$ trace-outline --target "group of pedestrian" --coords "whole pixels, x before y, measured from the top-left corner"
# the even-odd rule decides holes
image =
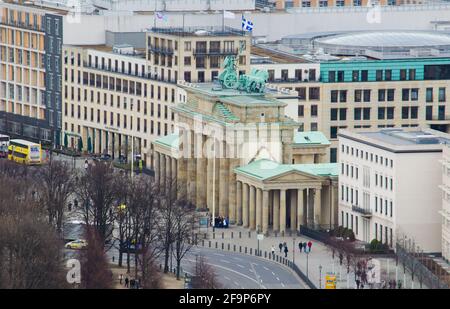
[[[307,242],[299,242],[299,244],[298,244],[300,252],[305,251],[303,252],[307,253],[311,252],[312,243],[310,240],[307,244]],[[282,253],[284,252],[285,256],[286,258],[288,253],[289,252],[288,247],[286,242],[281,243],[281,241],[278,246],[279,248],[279,252]],[[276,247],[272,246],[271,250],[273,257],[275,254],[275,248]]]
[[[122,279],[124,278],[123,274],[120,274],[119,277],[119,282],[121,286],[123,280],[125,288],[135,289],[139,289],[140,287],[139,280],[133,278],[129,279],[127,275],[125,278],[126,279]]]
[[[310,241],[306,242],[299,242],[299,245],[298,243],[300,254],[302,251],[306,253],[310,253],[311,251],[312,246],[312,242]]]
[[[228,217],[224,217],[220,216],[214,218],[214,227],[219,228],[228,228],[229,226],[229,221]]]

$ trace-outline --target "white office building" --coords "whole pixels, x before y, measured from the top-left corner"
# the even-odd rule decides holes
[[[442,194],[440,189],[442,181],[442,170],[441,163],[443,145],[450,142],[450,135],[430,129],[387,129],[374,132],[364,132],[356,133],[345,130],[339,132],[339,161],[340,165],[339,186],[339,224],[353,230],[357,239],[367,242],[376,239],[394,248],[397,237],[407,237],[413,239],[416,244],[426,252],[441,252],[442,243],[441,238],[441,220]]]
[[[443,150],[442,165],[443,165],[442,172],[442,187],[441,185],[442,193],[442,208],[441,212],[442,218],[442,257],[449,262],[450,258],[450,147],[446,146]]]

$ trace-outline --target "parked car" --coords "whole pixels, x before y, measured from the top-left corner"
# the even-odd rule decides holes
[[[72,241],[65,244],[65,248],[69,249],[73,249],[78,250],[84,249],[86,248],[88,244],[86,240],[81,239],[77,239],[77,240]]]

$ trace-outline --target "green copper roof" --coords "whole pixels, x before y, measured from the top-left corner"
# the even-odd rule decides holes
[[[258,179],[263,180],[292,171],[296,171],[303,172],[316,176],[322,176],[329,177],[338,176],[338,164],[336,163],[305,164],[281,164],[270,160],[264,159],[254,161],[244,166],[235,168],[235,172],[245,174]]]
[[[310,131],[308,132],[296,132],[294,135],[294,144],[313,145],[317,144],[324,145],[330,145],[329,141],[322,132],[318,131]]]
[[[155,140],[154,143],[167,147],[175,149],[178,149],[179,145],[179,135],[176,133],[172,133],[174,134],[167,135],[163,137],[161,137]]]

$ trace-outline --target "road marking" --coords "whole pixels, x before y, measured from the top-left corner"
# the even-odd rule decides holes
[[[263,282],[262,281],[258,275],[254,267],[254,265],[258,265],[254,263],[250,263],[253,273],[254,273],[257,280],[261,280],[261,282]],[[265,289],[264,285],[261,283],[260,283],[261,288]]]
[[[282,282],[281,285],[282,287],[286,287],[285,286]]]
[[[230,264],[232,262],[225,260],[221,259],[220,262],[226,263]]]
[[[238,261],[242,261],[242,259],[240,258],[234,257],[232,258]]]
[[[229,277],[225,276],[223,277],[227,280],[231,280]]]
[[[275,274],[276,273],[272,272],[272,275],[275,276]]]
[[[280,281],[279,277],[276,277],[277,280]]]
[[[221,256],[224,257],[225,255],[218,253],[212,253],[217,256]]]
[[[248,279],[252,281],[261,286],[259,282],[253,278],[250,277],[240,272],[234,270],[227,267],[222,266],[217,264],[213,264],[209,262],[206,263],[208,264],[215,267],[221,268],[228,271],[232,272]],[[191,262],[195,262],[195,260],[191,260],[187,259],[187,261]],[[266,289],[263,285],[262,288]],[[244,288],[243,286],[242,288]]]
[[[266,271],[270,271],[267,267],[263,266],[263,267]]]
[[[241,268],[245,268],[243,265],[237,264],[236,265]]]
[[[235,280],[233,283],[238,286],[240,286]]]

